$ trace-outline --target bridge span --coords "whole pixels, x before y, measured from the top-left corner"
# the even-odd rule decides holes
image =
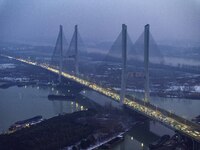
[[[193,123],[180,117],[173,114],[169,115],[171,113],[166,111],[159,108],[154,108],[156,107],[148,103],[142,102],[140,102],[132,97],[125,97],[123,106],[124,105],[143,115],[147,116],[147,117],[159,122],[168,127],[181,133],[186,136],[191,138],[195,141],[199,143],[200,141],[200,129],[199,125]],[[61,75],[65,78],[69,79],[87,87],[116,101],[120,103],[120,94],[111,89],[105,88],[89,81],[62,71]],[[58,69],[47,64],[44,64],[31,61],[20,58],[17,58],[5,55],[0,55],[7,58],[16,60],[30,65],[37,66],[50,71],[54,73],[59,74],[59,69]]]

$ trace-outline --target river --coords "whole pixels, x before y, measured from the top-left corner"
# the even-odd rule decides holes
[[[85,109],[86,107],[79,104],[79,103],[71,101],[52,101],[48,100],[48,94],[51,93],[57,92],[58,91],[53,91],[53,88],[42,88],[38,86],[28,86],[20,87],[14,86],[7,89],[0,89],[0,131],[6,131],[9,127],[12,124],[17,121],[30,118],[35,116],[37,115],[41,115],[46,119],[50,118],[64,112],[67,113],[71,113],[75,111],[78,111],[82,109]]]

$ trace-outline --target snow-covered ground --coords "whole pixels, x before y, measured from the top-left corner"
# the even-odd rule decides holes
[[[194,86],[194,89],[195,91],[200,93],[200,85],[198,86]]]
[[[200,92],[200,85],[192,86],[187,87],[189,86],[181,86],[173,85],[175,86],[171,86],[167,89],[165,90],[168,91],[180,91],[178,90],[182,91],[195,92]]]
[[[26,77],[22,78],[17,78],[7,77],[3,77],[5,78],[1,78],[5,81],[29,81],[29,78],[24,78]]]
[[[165,90],[168,91],[177,91],[178,90],[183,91],[185,88],[185,86],[181,86],[173,85],[175,86],[171,86],[167,89]]]
[[[10,69],[15,68],[15,64],[9,63],[5,63],[7,64],[0,64],[0,70],[6,69]]]

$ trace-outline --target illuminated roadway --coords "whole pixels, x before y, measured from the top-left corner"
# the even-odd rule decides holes
[[[171,116],[168,116],[161,112],[162,111],[152,109],[151,107],[140,104],[137,102],[131,99],[127,98],[124,99],[124,104],[130,108],[131,108],[139,113],[140,113],[150,118],[160,122],[167,126],[180,132],[184,134],[185,135],[190,137],[198,142],[200,142],[200,129],[196,127],[191,123],[188,123],[189,121],[188,122],[187,120],[187,124],[180,121],[174,120],[176,119]],[[93,90],[98,92],[115,100],[119,102],[120,98],[120,95],[110,90],[111,89],[104,88],[96,84],[76,76],[68,74],[69,73],[63,72],[62,71],[62,76],[69,79],[74,81],[80,84],[90,88]],[[8,58],[17,60],[31,65],[38,66],[45,69],[55,73],[58,74],[59,74],[59,70],[54,68],[53,68],[47,64],[40,64],[36,62],[31,61],[19,58],[15,58],[10,56],[1,55]]]

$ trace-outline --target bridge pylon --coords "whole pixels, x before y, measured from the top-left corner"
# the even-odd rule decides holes
[[[145,102],[149,102],[150,101],[150,97],[149,82],[149,33],[150,27],[148,23],[146,26],[145,24],[144,31],[144,61],[145,77],[145,89],[144,100]]]
[[[78,25],[75,25],[75,72],[78,77],[79,74],[79,59],[78,46]]]
[[[121,88],[120,99],[120,103],[123,104],[124,102],[125,95],[126,91],[126,80],[127,78],[126,71],[127,55],[127,26],[124,24],[122,24],[122,68],[121,83]]]
[[[58,80],[60,84],[62,81],[62,77],[63,63],[63,27],[64,26],[60,25],[60,29],[59,33],[60,39],[60,54],[59,58],[60,56],[59,63],[59,79]]]

